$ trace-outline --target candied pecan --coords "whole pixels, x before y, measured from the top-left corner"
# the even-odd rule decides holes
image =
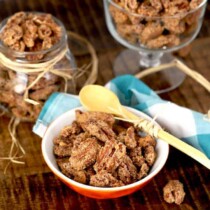
[[[56,161],[58,165],[61,170],[61,172],[65,175],[69,177],[71,177],[70,169],[71,171],[70,167],[71,168],[69,161],[69,158],[60,158],[58,159],[57,157]]]
[[[79,145],[85,140],[90,137],[92,137],[86,132],[82,132],[77,135],[73,136],[73,140],[74,138],[73,143],[76,148],[78,145]]]
[[[142,24],[131,25],[129,24],[118,24],[117,26],[117,30],[119,34],[123,37],[127,38],[128,39],[130,37],[132,41],[132,37],[134,41],[138,39],[139,35],[143,30],[144,29],[144,25]]]
[[[130,21],[129,25],[137,26],[140,25],[143,26],[143,24],[141,25],[141,21],[145,19],[143,17],[139,17],[132,15],[128,15],[128,17]],[[123,27],[123,24],[127,25],[125,24],[127,23],[123,23],[122,25]]]
[[[173,15],[186,12],[189,11],[189,4],[188,0],[173,0],[175,1],[171,1],[168,5],[166,9],[165,7],[165,14],[168,15]]]
[[[122,24],[118,24],[117,27],[117,31],[119,35],[125,39],[127,39],[125,40],[132,43],[136,43],[136,42],[138,39],[137,35],[134,34],[134,31],[132,34],[131,30],[132,26],[130,25]]]
[[[128,15],[125,13],[121,11],[114,6],[110,4],[109,9],[110,12],[113,18],[116,23],[123,23],[127,22],[128,18]]]
[[[185,34],[192,32],[194,30],[196,30],[194,29],[198,27],[196,27],[197,25],[199,20],[198,19],[199,15],[200,16],[201,11],[199,10],[198,10],[193,13],[189,13],[183,20],[185,24],[187,24],[185,32]],[[189,30],[190,29],[192,30]]]
[[[23,118],[27,116],[29,116],[29,114],[28,110],[26,110],[21,107],[15,107],[11,108],[11,111],[13,115],[19,118]]]
[[[17,42],[10,46],[11,48],[12,49],[16,51],[24,52],[25,48],[25,43],[22,41],[18,41],[20,42]]]
[[[15,97],[13,93],[12,92],[12,91],[7,90],[9,91],[3,90],[5,91],[0,91],[0,101],[6,103],[10,103],[8,104],[12,103],[10,104],[15,104]]]
[[[76,110],[76,115],[77,121],[82,123],[85,122],[86,122],[90,120],[96,120],[96,121],[98,120],[105,121],[111,128],[115,121],[115,120],[113,115],[111,114],[106,113],[102,112],[93,112],[95,111],[87,112],[82,112],[78,110],[77,112]]]
[[[55,155],[60,156],[58,157],[63,157],[70,156],[71,154],[73,145],[72,142],[68,142],[68,143],[65,141],[60,140],[59,144],[55,144],[53,150]],[[56,141],[58,141],[57,139]]]
[[[128,150],[129,149],[135,148],[137,144],[136,140],[136,136],[134,127],[132,126],[128,128],[126,132],[125,141],[124,140],[126,147],[127,145]]]
[[[74,176],[73,180],[81,183],[86,184],[87,180],[86,174],[84,170],[77,171],[73,170],[71,171],[73,171],[72,175]]]
[[[103,121],[97,120],[99,121],[89,121],[89,122],[85,124],[81,124],[81,126],[84,130],[88,132],[92,135],[96,137],[100,140],[104,142],[109,141],[113,141],[115,138],[115,134],[109,126]]]
[[[126,148],[124,144],[120,142],[115,142],[107,141],[104,146],[104,147],[101,148],[97,157],[96,162],[94,165],[94,168],[96,172],[98,172],[102,170],[106,170],[108,172],[112,172],[120,165],[123,160],[123,158],[126,154]]]
[[[37,117],[41,110],[42,105],[41,103],[38,105],[29,105],[28,103],[22,102],[24,103],[19,103],[19,105],[16,101],[15,103],[15,107],[13,107],[14,105],[9,104],[11,107],[11,111],[13,115],[19,118],[24,120],[24,119],[32,121],[36,120]]]
[[[26,13],[21,11],[22,12],[18,12],[13,15],[8,19],[7,24],[10,25],[20,24],[24,21],[26,17]]]
[[[92,114],[91,112],[88,114],[84,113],[80,111],[76,111],[76,119],[80,126],[86,131],[92,135],[96,137],[100,140],[104,142],[109,141],[113,141],[115,137],[115,134],[109,124],[103,120],[97,120],[93,118],[91,118]]]
[[[171,34],[169,35],[162,35],[156,38],[157,39],[152,39],[150,40],[146,43],[149,48],[157,48],[166,47],[175,46],[179,45],[180,41],[180,39],[177,35]]]
[[[148,146],[144,148],[144,155],[145,159],[149,166],[152,166],[154,163],[156,158],[156,154],[155,150],[153,146]]]
[[[164,8],[165,11],[167,8],[169,8],[170,4],[170,1],[168,0],[161,0],[162,4]]]
[[[16,107],[20,107],[26,110],[27,111],[32,112],[33,110],[33,105],[28,103],[23,100],[22,96],[18,94],[14,94],[15,99]]]
[[[147,2],[144,2],[141,4],[137,10],[137,13],[143,16],[148,17],[159,15],[158,14],[159,11],[155,8],[152,6],[151,7],[150,1],[145,1]]]
[[[190,8],[191,9],[195,9],[204,1],[202,0],[191,0],[189,4]]]
[[[121,131],[117,136],[116,140],[120,142],[125,143],[125,141],[126,131]]]
[[[140,170],[137,175],[138,180],[142,179],[143,177],[147,176],[148,173],[150,168],[149,167],[147,163],[143,163],[141,167],[140,166]]]
[[[25,45],[29,48],[33,47],[35,45],[35,41],[33,37],[32,35],[31,37],[31,35],[27,33],[23,35],[23,41]]]
[[[167,19],[163,19],[164,28],[169,31],[171,32],[169,33],[180,34],[184,32],[186,28],[185,26],[185,22],[178,18],[174,19],[166,18]]]
[[[135,181],[136,181],[137,174],[137,170],[129,156],[126,155],[123,159],[123,161],[119,166],[117,170],[118,170],[118,175],[121,181],[125,184],[129,184]]]
[[[142,166],[143,163],[145,163],[145,159],[142,153],[142,148],[138,146],[138,147],[131,149],[129,155],[132,160],[134,164],[135,165],[139,167]]]
[[[58,91],[59,90],[59,86],[55,85],[50,85],[46,87],[41,89],[36,90],[29,94],[29,98],[30,98],[37,101],[42,100],[46,100],[49,96],[51,94],[54,92]]]
[[[118,123],[118,125],[116,122],[113,126],[113,131],[118,135],[121,133],[126,133],[127,128],[126,128]]]
[[[18,25],[14,25],[10,28],[6,28],[3,32],[2,34],[1,32],[1,41],[2,39],[4,44],[9,46],[13,45],[22,38],[23,34],[23,32],[22,28]]]
[[[122,0],[122,2],[124,5],[123,6],[124,8],[129,10],[133,10],[137,9],[139,4],[137,0]]]
[[[163,194],[164,200],[168,203],[175,203],[179,205],[183,202],[185,195],[183,184],[178,180],[171,180],[164,186],[163,190]]]
[[[163,9],[162,0],[150,0],[150,3],[152,7],[153,7],[159,12]]]
[[[32,88],[31,86],[31,90],[36,90],[44,88],[54,84],[57,84],[59,82],[59,78],[58,76],[51,73],[46,73]],[[28,82],[29,84],[33,82],[36,78],[39,75],[35,74],[33,74],[28,75]]]
[[[76,121],[72,121],[74,122],[70,125],[66,126],[61,130],[60,135],[66,138],[67,137],[71,136],[73,134],[79,134],[82,130],[81,128]]]
[[[118,180],[105,170],[103,170],[97,173],[97,174],[90,177],[90,185],[100,187],[117,187],[125,185],[120,181]]]
[[[96,160],[97,155],[98,151],[98,144],[96,139],[94,138],[87,138],[79,144],[73,146],[71,156],[69,160],[71,164],[72,167],[77,170],[82,170],[88,167],[93,164]]]
[[[41,110],[42,105],[41,101],[39,105],[34,105],[27,103],[23,100],[22,101],[22,96],[17,94],[13,94],[14,99],[15,97],[14,101],[10,101],[9,104],[10,108],[11,106],[11,111],[13,114],[15,116],[19,118],[31,120],[34,121]]]
[[[68,138],[64,138],[66,137],[59,134],[60,135],[56,136],[53,140],[53,143],[59,145],[61,142],[61,145],[63,141],[65,144],[69,144],[71,141],[73,139],[68,136]]]
[[[53,46],[52,39],[51,37],[46,37],[43,39],[42,48],[43,50],[51,48]]]
[[[52,31],[50,27],[46,25],[40,25],[38,28],[38,36],[39,38],[44,40],[46,37],[50,37],[50,36],[52,33]]]
[[[22,27],[25,32],[26,33],[32,35],[30,36],[34,38],[34,39],[38,37],[37,33],[38,27],[34,22],[33,19],[28,19],[30,20],[26,20],[22,25]]]
[[[0,76],[0,90],[2,90],[6,91],[4,90],[8,91],[12,89],[13,85],[12,81],[3,77]]]
[[[148,135],[147,135],[143,137],[140,137],[138,140],[138,142],[139,146],[142,147],[152,146],[155,147],[156,145],[156,141],[152,136]]]
[[[58,166],[61,168],[62,173],[71,178],[75,181],[85,184],[86,184],[87,180],[86,176],[86,172],[83,170],[76,170],[73,168],[72,168],[71,164],[68,159],[57,159]]]
[[[160,36],[163,32],[164,28],[160,22],[149,22],[145,27],[140,35],[140,41],[142,41],[144,43],[149,40],[153,39]]]

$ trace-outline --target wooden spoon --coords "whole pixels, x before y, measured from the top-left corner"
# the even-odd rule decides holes
[[[89,111],[99,111],[113,114],[121,117],[125,119],[132,120],[136,123],[138,120],[138,126],[146,132],[155,137],[163,140],[172,146],[186,154],[196,160],[209,169],[210,169],[210,160],[200,151],[172,135],[160,128],[156,125],[150,121],[146,120],[147,119],[140,118],[132,113],[126,109],[121,105],[117,96],[113,92],[102,86],[98,85],[87,85],[82,88],[79,94],[81,104]]]

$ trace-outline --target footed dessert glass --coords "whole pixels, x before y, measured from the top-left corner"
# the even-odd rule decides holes
[[[128,73],[134,74],[142,70],[162,64],[171,62],[175,58],[171,53],[178,50],[191,43],[198,34],[201,28],[206,6],[207,0],[192,0],[174,1],[144,0],[140,1],[136,0],[104,0],[104,6],[106,22],[109,31],[116,40],[128,49],[125,50],[120,53],[115,60],[113,68],[115,76]],[[158,93],[163,93],[176,88],[182,83],[185,77],[185,74],[175,67],[171,67],[162,71],[150,74],[142,80]]]

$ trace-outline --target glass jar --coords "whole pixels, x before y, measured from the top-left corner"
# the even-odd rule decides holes
[[[51,94],[58,91],[63,92],[72,92],[73,90],[72,82],[73,72],[76,68],[75,60],[68,46],[66,29],[60,20],[46,13],[20,12],[2,21],[0,25],[0,34],[1,38],[0,43],[0,108],[7,111],[10,114],[22,120],[35,121],[39,114],[44,103]],[[20,48],[24,45],[24,50]],[[47,36],[42,39],[43,35]],[[51,32],[47,29],[51,28]],[[44,29],[43,25],[47,26]]]

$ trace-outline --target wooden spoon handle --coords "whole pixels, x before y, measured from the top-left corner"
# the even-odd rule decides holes
[[[209,169],[210,169],[210,159],[203,153],[197,149],[179,139],[165,131],[161,129],[160,129],[158,133],[158,138],[159,138],[166,142],[170,145],[181,151],[197,161]]]
[[[152,125],[154,129],[158,129],[157,135],[156,136],[166,142],[170,145],[181,151],[197,161],[209,169],[210,169],[210,159],[203,153],[197,149],[179,139],[165,131],[163,129],[157,128],[157,127],[153,122],[153,125]],[[148,125],[148,120],[146,119],[143,120],[139,117],[129,111],[123,107],[121,108],[122,116],[123,117],[132,120],[139,120],[140,118],[141,122],[139,124],[140,127],[146,132],[152,135],[151,132],[148,131],[148,127],[144,126],[147,124],[143,123],[146,121]]]

